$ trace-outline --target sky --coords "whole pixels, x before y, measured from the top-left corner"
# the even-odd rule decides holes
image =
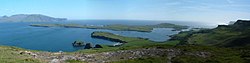
[[[220,23],[224,23],[230,21],[234,21],[238,19],[250,19],[250,3],[249,5],[250,0],[0,0],[0,16],[6,15],[8,16],[16,14],[41,14],[50,16],[55,17],[65,18],[72,19],[83,19],[81,20],[88,19],[116,19],[137,20],[161,20],[188,21],[192,21]]]

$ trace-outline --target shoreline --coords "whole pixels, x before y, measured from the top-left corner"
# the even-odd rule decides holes
[[[181,30],[189,28],[188,26],[177,25],[168,23],[159,23],[161,24],[151,25],[139,25],[141,26],[137,25],[132,25],[134,26],[130,25],[126,25],[118,24],[108,25],[98,26],[92,25],[88,25],[72,24],[32,24],[29,26],[38,27],[57,27],[72,28],[79,28],[94,29],[104,29],[116,31],[130,31],[145,32],[150,32],[154,29],[152,28],[172,28],[177,31],[181,31]]]

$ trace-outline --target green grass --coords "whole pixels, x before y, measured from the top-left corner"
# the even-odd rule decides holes
[[[112,63],[166,63],[168,61],[166,57],[144,57],[146,58],[142,58],[132,59],[126,60],[111,62]]]
[[[162,24],[150,25],[143,25],[139,26],[135,25],[129,25],[115,24],[111,25],[97,26],[79,25],[81,24],[32,24],[29,26],[42,27],[59,27],[74,28],[80,28],[95,29],[105,29],[119,31],[133,31],[146,32],[150,32],[154,29],[152,28],[172,28],[176,30],[188,29],[187,28],[189,27],[187,26],[178,25],[167,23],[160,23]]]
[[[167,41],[161,44],[165,44],[174,46],[180,43],[180,41],[178,40],[175,40],[171,41]]]
[[[6,46],[0,46],[0,62],[3,63],[42,63],[46,62],[38,59],[36,59],[28,55],[23,54],[25,55],[23,55],[19,54],[19,51],[24,51],[24,49],[14,47]]]
[[[115,39],[118,39],[126,42],[128,42],[122,45],[123,46],[115,47],[110,47],[106,45],[102,45],[103,47],[104,48],[90,49],[84,50],[80,50],[77,52],[86,53],[93,53],[106,52],[111,51],[126,50],[132,49],[145,48],[159,46],[171,46],[177,44],[178,44],[179,41],[175,41],[163,42],[156,42],[149,40],[140,38],[132,37],[126,37],[114,34],[107,32],[93,32],[92,36],[93,35],[98,36],[103,36]]]
[[[176,35],[171,39],[175,40],[159,43],[145,39],[138,38],[134,37],[126,37],[106,32],[100,32],[94,33],[94,35],[101,36],[103,36],[124,41],[128,42],[127,43],[121,46],[117,47],[112,47],[105,45],[101,45],[104,47],[102,48],[96,48],[92,49],[80,50],[76,52],[70,52],[66,54],[79,53],[90,54],[104,52],[108,52],[122,50],[127,50],[145,48],[156,47],[168,49],[171,48],[180,49],[181,51],[188,52],[194,52],[192,53],[204,51],[205,52],[209,52],[210,54],[208,57],[204,58],[196,56],[188,55],[181,55],[177,56],[171,60],[174,63],[246,63],[250,61],[250,53],[249,42],[248,38],[250,38],[250,31],[249,29],[239,28],[241,27],[234,29],[235,28],[225,27],[221,27],[213,29],[209,30],[193,31],[180,32],[182,33]],[[42,26],[55,27],[59,26],[60,27],[70,27],[98,29],[122,30],[137,31],[151,31],[153,27],[154,28],[162,28],[169,27],[177,29],[179,28],[171,24],[161,24],[155,25],[139,26],[117,25],[111,25],[105,26],[101,28],[94,26],[89,26],[73,24],[68,24],[64,25],[60,24],[53,24],[51,25],[40,25]],[[39,63],[44,62],[44,61],[37,59],[35,59],[28,55],[21,55],[17,52],[22,50],[24,49],[19,48],[3,46],[0,46],[0,62],[7,63]],[[165,57],[141,57],[143,58],[132,59],[119,61],[111,62],[114,63],[165,63],[170,60],[165,59],[167,58]],[[83,62],[76,60],[66,60],[66,63],[83,63]],[[236,48],[216,47],[219,46],[226,46],[224,45],[235,46],[241,46]],[[185,43],[185,45],[180,45],[176,46],[176,45],[181,43]],[[208,45],[212,45],[213,46],[208,46]],[[39,23],[38,26],[40,26]]]
[[[78,60],[77,60],[67,60],[64,62],[69,63],[86,63]]]
[[[237,50],[229,48],[222,48],[207,46],[198,46],[190,45],[186,45],[184,46],[174,46],[176,47],[171,46],[165,47],[167,46],[157,46],[159,47],[168,49],[169,48],[176,48],[182,50],[184,52],[193,52],[193,53],[202,51],[205,52],[210,52],[210,54],[209,56],[205,58],[191,55],[187,55],[181,54],[183,55],[177,55],[176,57],[172,58],[171,62],[174,63],[247,63],[247,61],[243,59],[239,50]],[[165,62],[170,61],[164,56],[162,57],[145,57],[141,58],[133,59],[118,61],[110,62],[113,63],[167,63]]]
[[[93,49],[81,50],[74,52],[70,52],[66,54],[76,53],[93,54],[93,53],[108,52],[122,50],[128,50],[144,48],[157,47],[168,49],[171,48],[176,48],[186,52],[196,52],[203,51],[210,52],[211,54],[211,56],[206,58],[199,57],[187,55],[181,55],[176,57],[171,60],[174,63],[241,63],[248,62],[249,60],[249,50],[245,50],[243,47],[243,50],[234,49],[228,48],[222,48],[210,46],[206,46],[190,45],[178,46],[174,46],[179,43],[180,43],[180,40],[168,41],[161,43],[155,42],[148,40],[139,38],[131,37],[126,37],[105,32],[99,32],[94,34],[118,39],[128,42],[127,43],[121,46],[117,47],[110,47],[106,45],[101,45],[104,47],[102,48],[97,48]],[[4,47],[0,47],[0,60],[1,62],[12,63],[41,63],[42,61],[43,60],[35,59],[27,55],[22,55],[18,54],[16,50],[24,50],[20,48],[10,47],[2,46]],[[166,59],[166,57],[141,57],[143,58],[132,59],[119,61],[111,62],[112,63],[165,63],[169,60]],[[66,63],[83,63],[83,62],[76,60],[67,60]],[[189,34],[182,34],[184,35],[179,35],[184,37],[188,35]]]
[[[212,46],[202,46],[192,45],[189,45],[185,46],[179,46],[175,48],[178,48],[185,51],[190,52],[205,51],[210,52],[211,54],[211,56],[207,58],[203,58],[191,56],[185,55],[176,57],[174,60],[174,62],[181,63],[243,63],[245,62],[244,58],[241,57],[242,54],[241,54],[239,50],[237,50],[229,48],[214,47]]]
[[[231,47],[238,47],[250,45],[250,43],[248,39],[246,39],[250,37],[250,29],[246,28],[238,28],[233,25],[226,27],[219,27],[212,29],[208,29],[197,31],[190,31],[182,32],[178,34],[173,36],[172,39],[173,40],[179,40],[180,42],[180,44],[192,44],[199,45],[214,46]]]
[[[206,45],[215,45],[219,46],[219,43],[221,47],[222,46],[226,45],[227,42],[231,42],[227,40],[236,39],[242,36],[249,35],[244,33],[247,31],[243,30],[245,31],[234,31],[230,28],[215,28],[217,29],[212,29],[211,32],[205,33],[195,33],[190,37],[187,39],[187,41],[189,44],[193,44]]]

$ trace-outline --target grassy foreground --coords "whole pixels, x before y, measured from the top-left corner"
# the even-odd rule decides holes
[[[229,48],[222,48],[206,46],[185,45],[183,46],[173,46],[180,42],[176,41],[173,41],[161,43],[152,42],[152,41],[144,39],[132,37],[125,37],[113,34],[106,32],[95,32],[95,35],[102,36],[110,37],[115,38],[121,40],[127,41],[128,42],[123,45],[118,47],[111,47],[103,45],[103,48],[90,49],[86,50],[81,50],[74,52],[69,52],[68,54],[74,55],[75,53],[88,54],[92,54],[104,52],[109,52],[121,50],[129,50],[145,48],[150,48],[154,47],[162,49],[179,49],[185,53],[189,53],[192,55],[179,55],[173,58],[172,58],[171,62],[174,63],[243,63],[248,62],[241,57],[243,56],[241,51]],[[13,47],[9,47],[3,46],[0,48],[1,52],[1,57],[0,61],[8,63],[42,63],[46,62],[38,59],[35,59],[30,56],[26,55],[21,55],[17,52],[20,51],[24,50],[22,49]],[[165,63],[171,60],[166,60],[168,56],[159,56],[157,57],[151,56],[149,57],[143,57],[134,59],[122,60],[111,62],[112,63]],[[198,55],[202,53],[203,52],[209,52],[209,53],[208,57],[204,58],[205,57],[194,56],[191,54]],[[84,63],[84,62],[76,60],[66,60],[66,62],[71,63]]]
[[[156,57],[145,57],[134,59],[125,60],[112,62],[110,63],[165,63],[169,62],[174,63],[247,63],[249,62],[245,60],[241,57],[241,53],[238,51],[233,49],[227,48],[210,47],[206,46],[198,46],[189,45],[185,46],[180,46],[170,47],[162,46],[158,46],[156,47],[161,47],[165,49],[172,48],[176,48],[181,50],[185,52],[187,52],[194,53],[203,51],[210,52],[210,55],[207,57],[206,58],[197,56],[188,55],[182,54],[184,55],[178,55],[175,57],[171,59],[173,60],[166,60],[167,57],[166,56]]]
[[[150,48],[155,47],[163,49],[170,49],[174,48],[175,49],[179,49],[184,52],[193,53],[202,52],[208,52],[210,53],[208,57],[204,58],[205,57],[201,57],[189,55],[179,55],[175,57],[170,61],[173,63],[241,63],[248,62],[241,57],[244,56],[244,52],[243,54],[240,50],[237,50],[229,48],[224,48],[208,46],[200,46],[192,45],[174,46],[180,42],[181,41],[175,40],[177,41],[170,41],[162,43],[159,43],[144,39],[132,37],[125,37],[121,36],[106,32],[94,32],[94,34],[93,35],[109,37],[125,41],[128,42],[123,45],[119,47],[111,47],[105,46],[104,48],[98,49],[81,50],[77,52],[84,53],[91,53],[108,52],[122,50],[129,50],[145,48]],[[135,59],[124,60],[112,62],[113,63],[164,63],[171,60],[166,60],[166,57],[168,56],[161,56],[159,57],[143,57]],[[197,54],[199,55],[201,53]]]
[[[23,54],[22,56],[20,53],[20,51],[25,51],[25,49],[18,48],[9,46],[0,46],[0,63],[44,63],[45,61],[38,59],[33,58],[32,56]]]

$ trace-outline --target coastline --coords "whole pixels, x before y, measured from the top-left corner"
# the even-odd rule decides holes
[[[140,25],[142,26],[136,25],[138,26],[134,25],[133,26],[131,25],[124,25],[118,24],[108,25],[98,26],[92,25],[88,25],[72,24],[32,24],[29,26],[38,27],[57,27],[72,28],[79,28],[94,29],[105,29],[117,31],[131,31],[146,32],[150,32],[154,29],[152,28],[172,28],[177,31],[179,31],[183,29],[187,29],[189,27],[187,26],[178,25],[167,23],[159,23],[161,24],[151,25]]]

